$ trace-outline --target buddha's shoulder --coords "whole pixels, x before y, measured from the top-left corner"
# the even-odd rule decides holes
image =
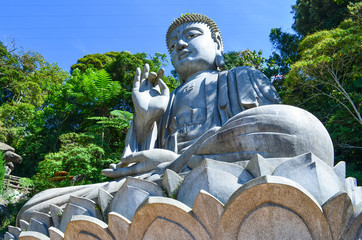
[[[221,72],[223,73],[226,74],[235,73],[233,74],[241,72],[248,73],[262,74],[260,70],[256,69],[255,67],[247,66],[239,66],[234,68],[233,68],[229,70],[225,70]]]

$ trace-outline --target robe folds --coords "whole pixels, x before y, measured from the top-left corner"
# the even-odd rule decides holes
[[[208,130],[216,126],[222,126],[233,116],[248,109],[264,105],[275,104],[281,103],[281,100],[275,89],[268,78],[258,70],[252,67],[243,66],[229,70],[223,71],[205,78],[203,86],[200,90],[205,92],[204,99],[199,100],[205,102],[206,112],[205,120],[199,127],[200,136]],[[177,87],[171,94],[168,106],[160,121],[154,123],[144,140],[140,145],[137,141],[133,124],[131,125],[127,135],[125,151],[123,156],[125,157],[135,152],[157,148],[167,149],[180,154],[196,140],[196,139],[185,144],[180,144],[178,140],[177,132],[171,132],[170,128],[173,118],[171,114],[175,98],[175,94],[178,90]]]

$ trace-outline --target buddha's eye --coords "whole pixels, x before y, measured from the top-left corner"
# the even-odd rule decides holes
[[[187,36],[185,36],[187,40],[190,39],[196,38],[197,37],[203,34],[203,32],[199,30],[195,29],[192,29],[186,32],[188,33],[184,34]]]
[[[176,47],[176,43],[173,44],[169,47],[170,51],[174,51],[172,50]]]

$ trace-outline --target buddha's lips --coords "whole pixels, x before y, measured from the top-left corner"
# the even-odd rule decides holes
[[[191,52],[187,51],[182,51],[179,56],[178,59],[181,60],[189,55]]]

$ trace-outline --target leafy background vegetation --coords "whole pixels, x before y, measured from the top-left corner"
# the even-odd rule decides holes
[[[123,150],[126,133],[131,120],[133,111],[131,92],[134,73],[136,68],[148,63],[152,71],[157,72],[167,61],[165,54],[156,53],[152,58],[143,53],[115,52],[90,54],[83,57],[71,66],[71,74],[48,62],[40,55],[34,52],[26,52],[16,49],[15,45],[7,46],[0,42],[0,141],[11,145],[23,158],[23,163],[15,168],[14,175],[31,178],[35,189],[34,193],[48,188],[93,183],[110,180],[101,175],[100,171],[112,162],[118,162]],[[262,52],[250,49],[225,53],[226,69],[244,65],[253,66],[265,73],[269,78],[276,79],[273,83],[285,103],[306,109],[318,117],[326,127],[331,135],[334,145],[336,162],[343,160],[347,162],[347,175],[362,181],[361,162],[361,93],[362,87],[361,64],[361,11],[361,1],[331,0],[297,0],[293,8],[295,33],[284,32],[279,28],[271,29],[270,40],[275,50],[269,58],[263,57]],[[164,80],[172,91],[178,84],[177,73],[172,76],[165,76]],[[10,205],[13,216],[20,206]],[[0,184],[2,175],[3,163],[0,159]]]

